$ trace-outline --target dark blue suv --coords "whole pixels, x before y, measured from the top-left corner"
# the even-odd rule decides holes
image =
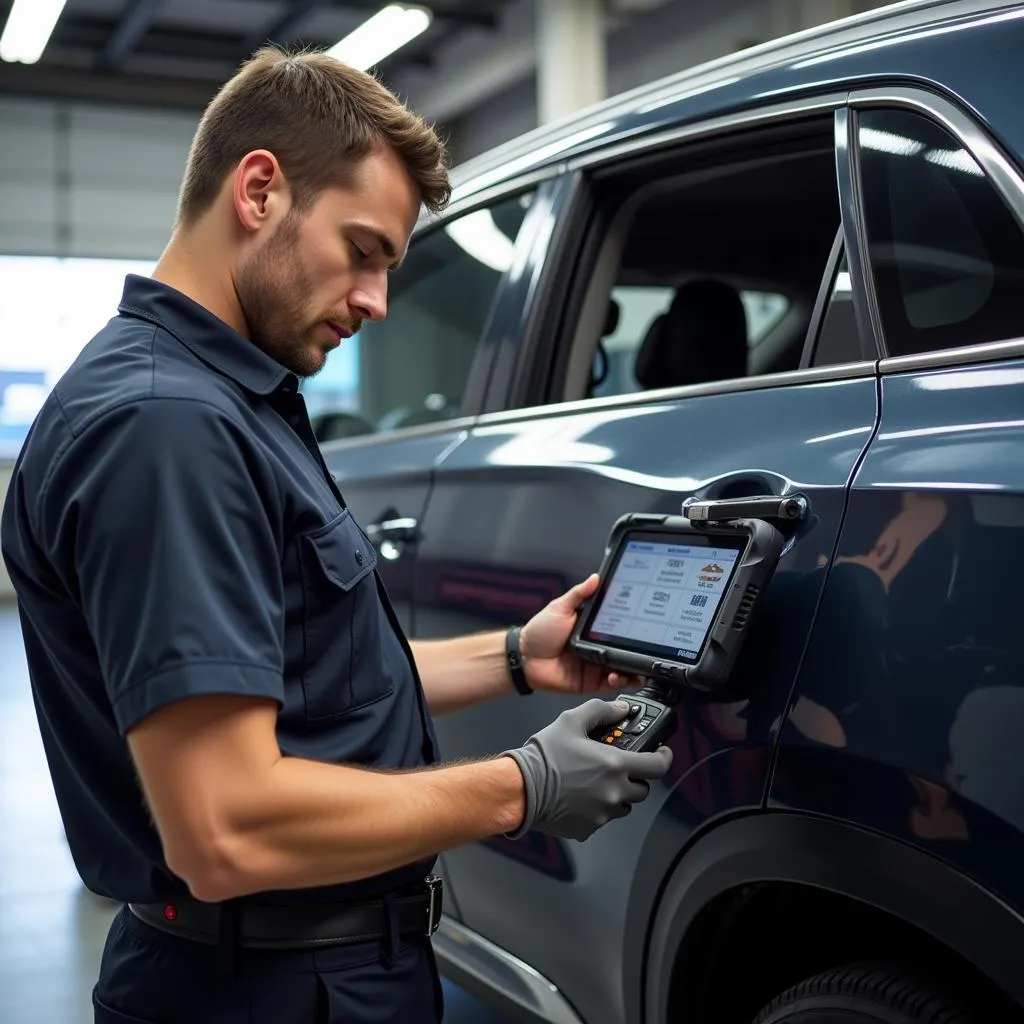
[[[424,220],[393,283],[388,320],[364,327],[345,367],[307,388],[331,468],[376,546],[378,562],[410,635],[437,638],[522,621],[599,565],[611,524],[626,512],[678,513],[685,499],[803,493],[810,511],[786,548],[733,677],[729,700],[683,695],[671,773],[632,814],[578,845],[537,835],[468,845],[442,857],[448,897],[436,947],[447,974],[520,1019],[572,1024],[698,1024],[1022,1021],[1024,1013],[1024,633],[1018,601],[1024,578],[1024,4],[907,2],[721,60],[636,91],[503,147],[461,169],[452,207],[440,220]],[[489,755],[520,743],[567,705],[540,693],[459,712],[437,723],[446,759]]]

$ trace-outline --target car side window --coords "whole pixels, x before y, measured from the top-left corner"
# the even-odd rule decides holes
[[[404,263],[389,276],[388,313],[380,323],[364,323],[358,333],[331,354],[323,371],[303,383],[303,391],[319,442],[443,421],[463,414],[463,393],[503,275],[510,265],[517,237],[532,198],[528,194],[512,197],[452,220],[412,241]]]
[[[571,274],[563,270],[568,285],[567,314],[557,346],[549,346],[553,365],[538,401],[573,401],[716,383],[795,370],[800,367],[811,319],[840,223],[832,115],[804,121],[781,136],[777,127],[747,130],[716,141],[713,146],[631,154],[592,171],[593,227]]]
[[[850,275],[845,252],[838,265],[825,311],[820,324],[811,361],[811,366],[825,366],[862,361],[864,357],[861,347],[853,301]]]
[[[964,146],[943,128],[920,114],[897,109],[870,109],[859,114],[857,131],[861,186],[869,258],[876,290],[887,354],[897,356],[1024,337],[1024,305],[1020,300],[1024,276],[1024,233],[979,164]]]
[[[642,389],[634,371],[640,349],[648,335],[657,330],[664,316],[672,305],[676,288],[669,286],[618,285],[612,289],[605,335],[599,340],[595,356],[590,396],[597,397],[632,393]],[[791,306],[786,295],[777,292],[740,289],[739,296],[746,318],[747,346],[751,353],[776,328]]]

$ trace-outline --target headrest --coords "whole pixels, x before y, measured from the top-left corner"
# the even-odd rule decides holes
[[[606,337],[615,333],[619,325],[621,314],[621,308],[618,302],[614,299],[610,299],[606,313],[605,321],[601,337]]]
[[[726,283],[709,278],[685,284],[678,289],[668,310],[651,323],[637,356],[634,372],[637,382],[645,389],[674,387],[746,376],[748,349],[746,312],[738,292]]]

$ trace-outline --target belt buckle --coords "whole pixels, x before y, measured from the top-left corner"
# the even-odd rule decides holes
[[[428,876],[425,880],[429,896],[426,935],[430,938],[437,930],[440,923],[443,900],[443,891],[442,878],[438,876]]]

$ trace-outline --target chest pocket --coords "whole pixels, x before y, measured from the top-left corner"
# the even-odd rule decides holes
[[[303,596],[303,628],[304,650],[302,679],[307,721],[336,718],[388,695],[394,687],[380,660],[380,634],[384,614],[376,586],[376,553],[346,509],[336,520],[299,538]]]

